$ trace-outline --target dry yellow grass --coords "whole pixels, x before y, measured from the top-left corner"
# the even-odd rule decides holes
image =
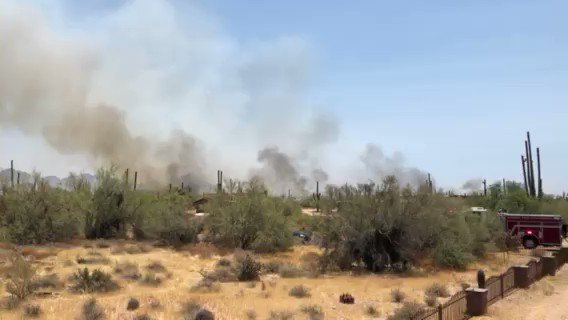
[[[220,256],[213,255],[202,258],[183,250],[176,251],[168,248],[154,248],[147,252],[129,254],[125,251],[113,254],[111,250],[117,243],[109,240],[110,247],[95,249],[99,254],[111,260],[109,264],[98,264],[80,265],[75,262],[77,256],[85,256],[93,252],[92,245],[67,245],[49,249],[51,254],[42,257],[35,262],[43,274],[56,273],[60,279],[65,279],[79,268],[86,266],[91,269],[96,268],[112,273],[117,262],[129,261],[142,267],[158,260],[170,274],[159,287],[150,287],[133,280],[124,280],[113,273],[113,278],[119,282],[121,289],[112,293],[88,295],[77,295],[64,290],[56,291],[57,295],[45,297],[33,297],[29,301],[39,304],[43,312],[42,319],[76,319],[80,315],[82,303],[93,295],[104,309],[109,319],[131,319],[137,314],[147,314],[155,319],[178,319],[181,304],[190,300],[198,301],[215,313],[217,319],[246,319],[247,310],[255,310],[258,319],[266,319],[272,310],[286,310],[295,312],[301,320],[306,316],[301,313],[301,307],[308,304],[321,306],[327,319],[367,319],[365,306],[373,305],[381,315],[387,315],[399,306],[391,302],[390,293],[392,288],[401,288],[407,296],[407,300],[423,301],[425,288],[435,282],[447,283],[452,292],[459,290],[461,281],[475,282],[475,268],[479,267],[499,271],[523,258],[516,256],[505,266],[500,256],[490,259],[466,272],[437,272],[417,277],[405,277],[394,275],[364,275],[358,276],[346,274],[327,275],[316,278],[280,278],[275,275],[268,275],[261,278],[265,285],[252,286],[246,283],[222,283],[220,291],[208,293],[193,292],[189,289],[202,279],[199,271],[213,269]],[[287,252],[258,256],[262,261],[279,260],[298,265],[320,251],[313,246],[298,246]],[[290,287],[302,285],[310,289],[311,297],[300,299],[289,296]],[[0,311],[0,319],[21,319],[23,314],[21,308],[14,311]],[[346,292],[352,293],[357,302],[353,305],[339,304],[338,295]],[[140,299],[140,308],[135,311],[127,311],[126,306],[130,296]],[[43,247],[34,247],[39,252],[47,249]],[[156,308],[157,300],[161,306]],[[6,294],[3,287],[1,293]]]

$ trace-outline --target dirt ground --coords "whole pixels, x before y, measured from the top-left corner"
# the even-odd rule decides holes
[[[522,255],[512,255],[507,259],[501,255],[496,255],[474,265],[468,270],[459,272],[424,269],[412,275],[363,275],[343,274],[325,275],[314,278],[281,278],[276,275],[264,275],[261,280],[267,285],[243,283],[222,283],[220,292],[210,293],[193,293],[189,289],[202,278],[199,271],[212,270],[221,256],[197,257],[195,248],[175,251],[168,248],[155,248],[145,245],[149,252],[137,253],[116,252],[115,248],[126,245],[139,245],[114,242],[107,242],[108,248],[85,248],[94,245],[91,241],[71,244],[60,244],[47,247],[26,248],[27,253],[37,257],[35,264],[40,275],[56,273],[60,279],[65,279],[76,270],[83,267],[96,268],[111,272],[117,263],[127,261],[137,263],[141,271],[151,262],[159,261],[166,267],[170,275],[159,287],[149,287],[133,280],[124,280],[113,274],[121,287],[119,291],[103,294],[74,294],[65,289],[56,290],[53,295],[30,297],[26,303],[38,303],[42,310],[41,319],[79,319],[83,302],[92,296],[104,307],[108,319],[132,319],[137,315],[146,314],[155,319],[179,319],[181,304],[194,299],[215,313],[217,319],[246,319],[247,310],[255,310],[258,319],[268,319],[271,311],[284,310],[294,312],[294,319],[309,319],[300,311],[302,306],[315,304],[321,306],[327,319],[384,319],[401,304],[391,302],[390,294],[392,289],[399,288],[407,295],[407,300],[424,301],[424,288],[436,282],[446,284],[452,293],[460,289],[460,282],[475,283],[476,269],[484,268],[488,276],[502,272],[512,265],[526,262],[530,258]],[[304,255],[319,252],[314,246],[296,246],[290,252],[258,256],[265,261],[274,259],[298,264]],[[507,304],[522,303],[524,294],[538,297],[538,288],[526,293],[517,294],[491,307],[492,317],[487,319],[517,319],[506,316]],[[557,291],[552,297],[560,301],[561,293],[568,295],[568,276],[564,275],[551,280]],[[307,298],[295,298],[288,295],[290,288],[300,284],[310,288],[311,296]],[[86,257],[90,255],[107,258],[108,261],[90,265],[76,264],[77,256]],[[23,319],[22,307],[11,311],[0,311],[0,320]],[[356,298],[354,305],[339,304],[338,295],[348,292]],[[140,300],[140,309],[133,311],[126,311],[127,301],[131,296]],[[370,317],[365,313],[370,304],[379,311],[380,316]],[[162,305],[158,308],[150,308],[150,301],[157,301]],[[0,295],[6,295],[5,289],[1,288]]]

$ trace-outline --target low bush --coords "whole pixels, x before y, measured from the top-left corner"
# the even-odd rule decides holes
[[[37,304],[28,304],[24,306],[24,313],[26,317],[35,318],[35,317],[39,317],[41,313],[41,307]]]
[[[309,317],[309,320],[323,320],[324,318],[324,314],[323,309],[318,305],[313,304],[315,305],[305,305],[301,307],[301,312],[305,314]]]
[[[220,258],[222,259],[218,260],[216,265],[220,267],[230,267],[231,265],[231,261],[229,259],[225,258]]]
[[[438,283],[433,283],[433,284],[426,288],[425,292],[426,296],[443,297],[443,298],[451,296],[450,295],[449,291],[446,285]]]
[[[251,255],[247,254],[242,258],[236,259],[236,264],[235,269],[237,277],[239,281],[255,281],[259,280],[260,271],[261,269],[261,264],[254,259]]]
[[[206,279],[208,279],[212,281],[225,282],[231,282],[238,281],[238,276],[236,275],[236,271],[231,268],[223,267],[218,267],[216,268],[210,272],[200,271],[200,274]]]
[[[278,273],[282,264],[282,262],[274,260],[272,260],[262,264],[262,269],[263,273],[271,274],[275,274]]]
[[[72,292],[79,293],[84,293],[107,292],[117,290],[119,287],[117,283],[113,281],[111,275],[103,271],[96,269],[91,272],[88,268],[84,268],[79,270],[71,276],[71,284],[69,288]]]
[[[134,263],[126,261],[122,261],[124,262],[117,263],[114,268],[114,272],[120,275],[123,279],[132,280],[138,280],[141,276],[140,271],[139,273],[138,265]]]
[[[471,287],[471,285],[469,283],[465,282],[461,282],[460,285],[461,288],[464,292],[467,289]]]
[[[311,296],[310,292],[308,288],[302,285],[298,285],[293,287],[289,290],[289,296],[290,296],[298,298],[304,298],[309,297]]]
[[[388,320],[406,320],[413,319],[416,315],[424,310],[424,306],[414,302],[405,302],[401,307],[395,310],[394,314],[390,315],[387,319]]]
[[[58,275],[54,273],[54,274],[45,275],[40,277],[37,277],[33,282],[33,288],[38,289],[56,289],[61,287],[62,285],[61,281],[59,279]]]
[[[148,270],[155,273],[163,273],[167,272],[167,269],[161,262],[157,261],[153,261],[147,265],[146,268]]]
[[[145,285],[150,286],[157,287],[162,284],[162,278],[151,272],[145,274],[144,275],[140,280],[141,283]]]
[[[214,320],[214,314],[210,311],[208,309],[204,308],[199,304],[195,302],[191,301],[183,304],[181,312],[183,320]]]
[[[82,320],[101,320],[105,319],[105,314],[103,309],[97,303],[95,298],[91,298],[86,301],[85,302],[82,307]]]
[[[257,314],[255,310],[250,309],[250,310],[245,311],[245,313],[247,320],[256,320],[257,318]]]
[[[130,298],[127,303],[127,307],[126,309],[130,311],[135,310],[139,308],[140,304],[139,300],[135,298]]]
[[[135,320],[152,320],[154,319],[147,314],[139,314],[141,315],[137,315],[132,319]]]
[[[205,278],[203,279],[189,289],[193,292],[208,293],[218,292],[222,289],[219,283]]]
[[[426,295],[425,299],[424,300],[425,304],[430,307],[433,307],[437,305],[437,297],[432,295]]]
[[[77,256],[76,259],[76,263],[79,264],[101,264],[105,265],[110,263],[110,259],[104,256],[100,255],[91,255],[87,257]]]
[[[372,305],[368,305],[366,306],[365,307],[365,314],[371,317],[376,317],[380,316],[380,313],[376,307]]]
[[[0,309],[5,310],[12,310],[17,308],[20,304],[21,300],[15,296],[11,295],[1,298],[0,299]]]
[[[401,289],[397,288],[391,290],[391,301],[396,303],[400,303],[403,302],[406,297],[406,295]]]
[[[271,311],[269,316],[268,320],[292,320],[294,317],[294,313],[290,311]]]
[[[4,269],[6,280],[5,284],[6,286],[6,291],[13,296],[21,300],[25,299],[28,296],[34,292],[34,283],[36,275],[36,269],[33,267],[31,262],[27,260],[21,255],[14,253],[8,257],[8,267]]]
[[[286,263],[281,265],[278,271],[278,274],[283,278],[295,278],[302,277],[306,275],[306,272],[303,270],[294,265]]]

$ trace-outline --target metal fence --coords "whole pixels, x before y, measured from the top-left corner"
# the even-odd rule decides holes
[[[422,310],[411,319],[415,320],[464,320],[470,317],[467,313],[467,303],[468,291],[460,291],[453,296],[446,302],[440,305],[436,308],[426,308]],[[511,267],[507,271],[497,276],[490,277],[485,283],[485,287],[488,291],[487,302],[490,305],[507,296],[516,290],[520,284],[515,281],[515,268]],[[526,264],[528,268],[527,272],[528,284],[531,284],[545,276],[543,259],[534,259]],[[560,268],[564,263],[568,262],[568,253],[564,252],[557,256],[557,268]]]

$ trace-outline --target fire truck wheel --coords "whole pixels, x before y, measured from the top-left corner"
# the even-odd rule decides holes
[[[527,236],[529,237],[524,237],[522,241],[524,248],[529,249],[533,249],[537,247],[538,245],[538,241],[535,237]]]

